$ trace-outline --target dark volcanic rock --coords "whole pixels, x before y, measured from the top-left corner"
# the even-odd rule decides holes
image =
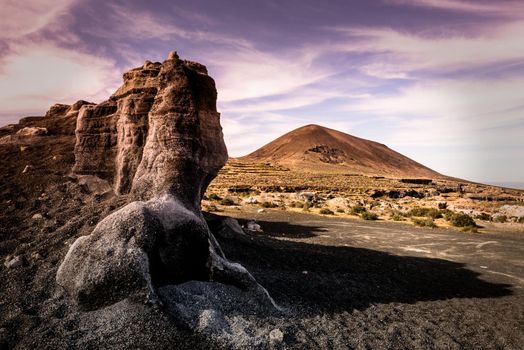
[[[79,100],[72,105],[62,104],[58,103],[50,107],[50,109],[46,112],[45,117],[48,118],[58,117],[65,116],[73,116],[76,118],[82,106],[87,105],[85,106],[90,106],[94,105],[94,103],[82,100]]]
[[[405,179],[400,179],[400,182],[403,183],[416,184],[427,185],[432,183],[432,180],[430,179],[425,179],[407,178],[403,178]]]
[[[345,152],[339,149],[335,148],[325,145],[318,145],[314,147],[307,150],[306,153],[311,152],[319,154],[319,159],[321,162],[333,164],[338,164],[342,163],[346,160],[346,156]]]
[[[216,215],[209,213],[205,213],[204,217],[210,229],[216,237],[225,239],[232,238],[238,236],[245,236],[246,234],[237,220],[233,218]]]
[[[62,104],[56,104],[50,107],[45,116],[32,116],[21,118],[17,124],[11,124],[4,127],[0,128],[0,144],[29,144],[40,143],[39,139],[34,137],[43,136],[69,136],[74,134],[77,122],[77,118],[83,106],[91,106],[95,104],[83,100],[79,100],[72,105]]]
[[[134,202],[109,216],[98,225],[90,236],[79,237],[72,246],[57,273],[57,284],[67,287],[69,293],[83,309],[95,309],[101,306],[113,303],[128,296],[133,291],[144,291],[152,293],[151,281],[147,253],[155,244],[155,237],[157,232],[162,230],[161,224],[142,203]]]
[[[208,185],[228,159],[216,108],[216,92],[214,82],[207,74],[205,67],[197,63],[180,60],[175,52],[162,64],[149,62],[124,74],[124,84],[106,101],[98,105],[82,106],[77,120],[74,174],[100,177],[111,182],[116,193],[123,194],[131,191],[131,198],[140,198],[100,221],[91,235],[79,238],[71,247],[57,273],[56,280],[82,309],[93,310],[132,297],[159,304],[156,289],[162,286],[178,284],[189,280],[216,281],[234,285],[248,291],[252,298],[274,305],[268,294],[242,266],[227,261],[200,212],[200,200]]]
[[[65,104],[56,104],[52,106],[51,106],[49,110],[47,111],[45,116],[47,117],[51,117],[59,115],[64,115],[69,111],[70,107],[69,105]]]

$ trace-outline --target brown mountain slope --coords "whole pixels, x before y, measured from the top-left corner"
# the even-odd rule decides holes
[[[272,162],[280,164],[296,169],[300,169],[317,172],[346,172],[369,175],[375,175],[395,177],[416,177],[439,178],[443,176],[380,143],[356,137],[331,129],[316,125],[306,125],[288,133],[267,144],[249,155],[239,158],[243,161],[264,162]]]

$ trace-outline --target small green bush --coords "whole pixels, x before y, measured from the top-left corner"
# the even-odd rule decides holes
[[[477,226],[474,220],[467,214],[461,213],[458,213],[454,214],[450,221],[453,226],[458,227],[477,227]]]
[[[396,213],[391,216],[391,218],[392,220],[397,221],[403,221],[404,219],[404,218],[401,214],[397,213]]]
[[[416,207],[408,211],[407,214],[409,216],[421,217],[425,217],[429,209],[430,208],[426,208]]]
[[[213,200],[218,201],[222,199],[221,197],[214,193],[211,193],[208,198],[210,199],[208,200]]]
[[[428,217],[434,219],[441,218],[443,217],[442,212],[434,208],[433,208],[414,207],[416,208],[412,208],[408,213],[408,216],[417,217]]]
[[[498,215],[493,218],[493,221],[499,223],[505,223],[507,220],[507,216],[505,215]]]
[[[483,213],[476,215],[475,218],[481,220],[485,221],[489,221],[491,220],[491,216],[489,214],[485,213]]]
[[[362,213],[367,211],[365,207],[359,204],[357,204],[351,208],[351,214],[356,215],[358,215]]]
[[[271,202],[265,201],[267,202],[264,202],[260,205],[264,208],[274,208],[278,207],[278,204]]]
[[[516,222],[520,223],[524,223],[524,215],[523,217],[519,217],[518,221]]]
[[[362,219],[367,220],[376,220],[378,219],[378,215],[377,214],[366,211],[364,212],[362,212],[361,215]]]
[[[443,217],[443,215],[440,211],[440,210],[432,208],[428,212],[428,216],[433,219],[438,219]]]
[[[452,218],[455,214],[452,210],[448,209],[443,209],[441,210],[440,211],[441,215],[448,221],[451,221]]]
[[[428,218],[429,219],[420,219],[412,218],[413,223],[417,226],[423,227],[436,228],[437,226],[432,219]]]
[[[372,201],[370,204],[369,202],[370,208],[371,209],[373,209],[375,207],[380,206],[381,202],[380,204],[380,201],[377,201],[376,200]]]
[[[337,208],[336,211],[338,213],[344,213],[345,212],[344,209],[340,208]],[[523,218],[524,220],[524,217]]]
[[[320,214],[327,215],[334,215],[334,212],[331,210],[327,208],[322,208],[319,212]]]
[[[220,202],[221,205],[230,206],[235,205],[235,203],[233,199],[226,197],[227,198],[223,198]]]
[[[204,210],[208,212],[217,212],[219,211],[217,207],[214,205],[208,205],[204,207]]]

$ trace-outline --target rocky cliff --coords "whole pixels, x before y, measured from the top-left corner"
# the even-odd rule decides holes
[[[206,68],[197,63],[182,60],[174,52],[162,63],[149,62],[124,74],[124,83],[108,100],[97,105],[86,105],[81,108],[77,119],[74,173],[105,179],[110,182],[117,194],[131,193],[132,202],[100,221],[90,235],[78,238],[70,248],[57,273],[56,281],[82,309],[93,310],[130,298],[138,298],[154,304],[170,303],[170,300],[159,301],[159,287],[173,285],[193,280],[222,282],[248,290],[263,303],[274,304],[268,294],[242,266],[228,262],[200,212],[200,200],[208,185],[227,160],[227,151],[224,143],[216,106],[217,95],[213,79],[208,76]],[[61,107],[56,107],[57,112],[64,113]]]

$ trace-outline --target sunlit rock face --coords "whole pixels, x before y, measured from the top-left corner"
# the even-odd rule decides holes
[[[214,82],[203,65],[179,59],[177,53],[173,53],[162,63],[148,61],[141,67],[133,69],[124,74],[124,83],[108,100],[97,105],[82,108],[77,121],[75,154],[76,160],[73,172],[77,174],[98,176],[111,182],[116,193],[123,194],[131,192],[141,199],[148,199],[163,194],[175,194],[182,200],[193,206],[197,206],[203,190],[227,160],[227,152],[224,142],[216,105],[217,94]]]
[[[91,310],[107,306],[126,298],[139,298],[154,303],[159,302],[157,290],[163,286],[176,285],[193,280],[222,282],[240,287],[262,302],[272,306],[273,302],[267,293],[242,266],[227,261],[200,212],[200,200],[208,185],[228,159],[216,106],[216,91],[213,79],[208,76],[206,68],[198,63],[180,60],[176,53],[171,53],[164,63],[149,62],[124,74],[124,83],[108,100],[97,105],[84,105],[77,118],[74,173],[104,179],[110,182],[117,194],[131,194],[130,203],[100,221],[90,235],[78,238],[72,245],[57,272],[56,281],[82,309]]]

